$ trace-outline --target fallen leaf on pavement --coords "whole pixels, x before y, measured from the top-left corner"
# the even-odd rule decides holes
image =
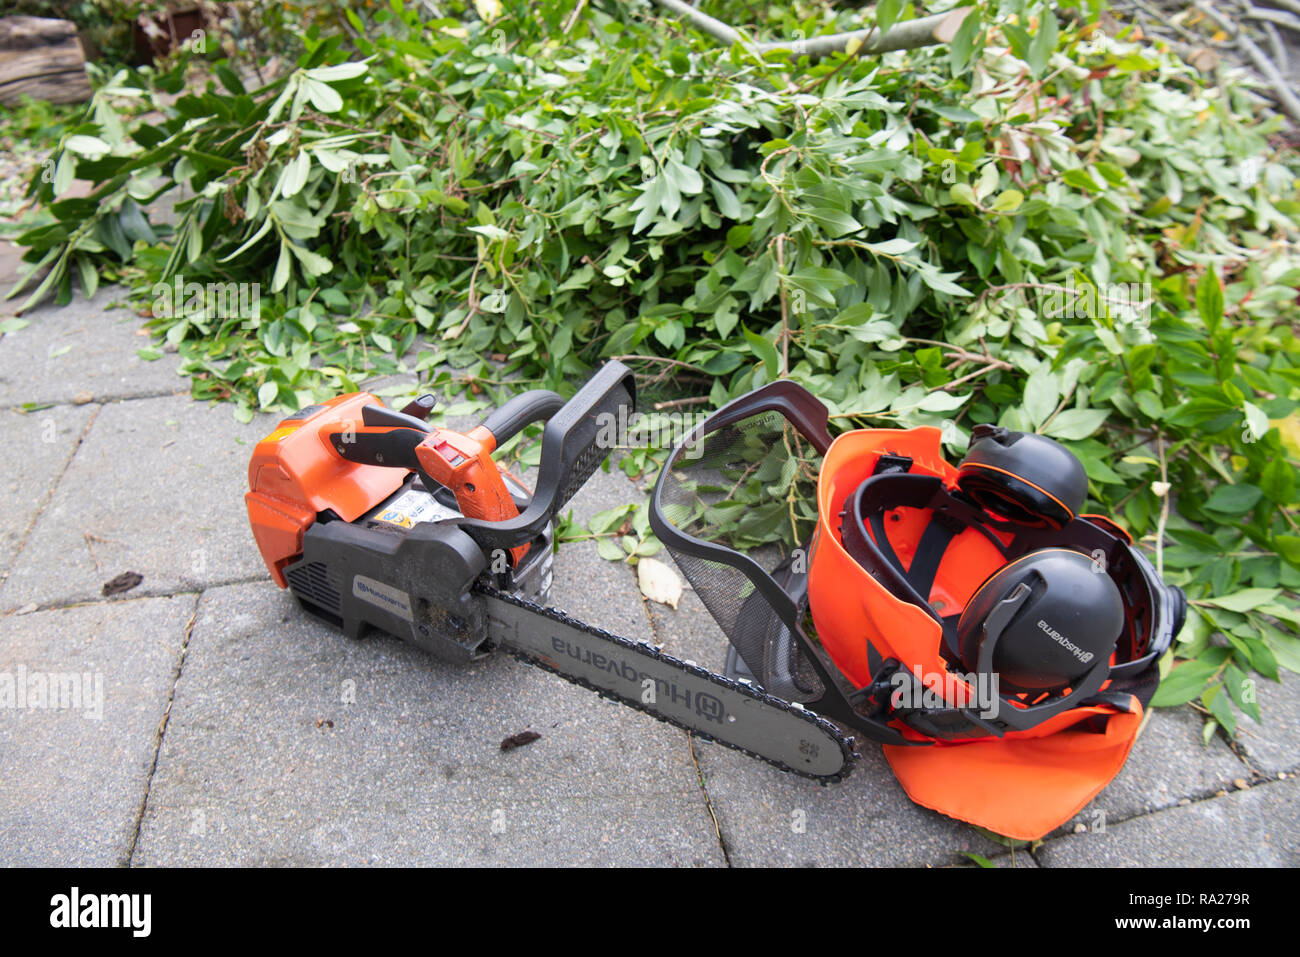
[[[126,592],[138,586],[143,581],[143,575],[133,571],[125,571],[103,585],[102,590],[102,595],[108,597]]]
[[[530,730],[526,730],[510,736],[502,740],[500,747],[501,751],[506,752],[531,743],[541,738],[540,733]]]
[[[638,585],[643,595],[650,600],[665,604],[676,609],[683,592],[681,580],[673,569],[664,563],[652,558],[641,558],[637,564]]]

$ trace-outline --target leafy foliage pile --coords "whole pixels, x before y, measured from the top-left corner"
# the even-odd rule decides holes
[[[491,392],[502,372],[560,389],[607,356],[631,356],[640,371],[717,405],[781,375],[803,382],[830,406],[839,426],[938,424],[954,454],[963,451],[970,425],[991,421],[1060,438],[1086,463],[1095,508],[1121,517],[1195,602],[1177,652],[1186,659],[1161,686],[1159,704],[1200,700],[1208,735],[1258,711],[1250,671],[1276,680],[1279,664],[1300,671],[1295,592],[1300,583],[1300,532],[1295,519],[1298,443],[1297,164],[1239,75],[1216,88],[1166,50],[1013,0],[979,4],[948,47],[818,62],[720,48],[643,3],[591,3],[575,19],[573,2],[506,2],[499,18],[421,21],[417,6],[395,1],[366,20],[346,9],[351,36],[308,29],[296,69],[253,90],[220,62],[204,90],[178,96],[160,119],[121,121],[117,103],[183,89],[184,63],[158,77],[122,73],[98,92],[84,123],[62,137],[54,174],[32,182],[47,218],[27,231],[34,297],[93,290],[100,274],[133,280],[147,299],[155,281],[261,282],[257,319],[183,310],[150,321],[157,334],[183,354],[199,397],[233,397],[242,416],[351,389],[362,375],[414,369]],[[773,10],[758,28],[791,37],[860,26],[825,3]],[[596,534],[619,534],[629,553],[650,553],[632,516],[605,516]],[[180,192],[174,227],[148,222],[141,209],[165,193]],[[797,503],[795,521],[812,519],[812,496],[777,484],[753,490]],[[710,12],[739,25],[757,14],[736,2],[710,4]],[[96,184],[90,198],[60,198],[74,175]],[[876,15],[896,20],[903,4],[882,2]],[[644,454],[624,460],[631,472],[649,465]]]

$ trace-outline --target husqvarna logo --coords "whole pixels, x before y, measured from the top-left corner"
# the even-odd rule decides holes
[[[1047,624],[1045,620],[1039,619],[1037,625],[1041,630],[1085,664],[1093,660],[1094,654],[1083,650],[1071,642],[1063,635]]]

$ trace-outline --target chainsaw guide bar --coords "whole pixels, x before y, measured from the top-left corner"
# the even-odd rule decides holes
[[[852,771],[853,741],[828,720],[745,682],[731,679],[663,653],[652,645],[618,636],[480,583],[472,590],[486,605],[488,642],[513,657],[691,733],[766,762],[779,769],[828,784],[843,780]]]

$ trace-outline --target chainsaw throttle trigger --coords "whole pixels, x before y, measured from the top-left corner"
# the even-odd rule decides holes
[[[436,396],[430,393],[426,393],[419,396],[400,409],[401,413],[423,421],[426,421],[436,405]]]

